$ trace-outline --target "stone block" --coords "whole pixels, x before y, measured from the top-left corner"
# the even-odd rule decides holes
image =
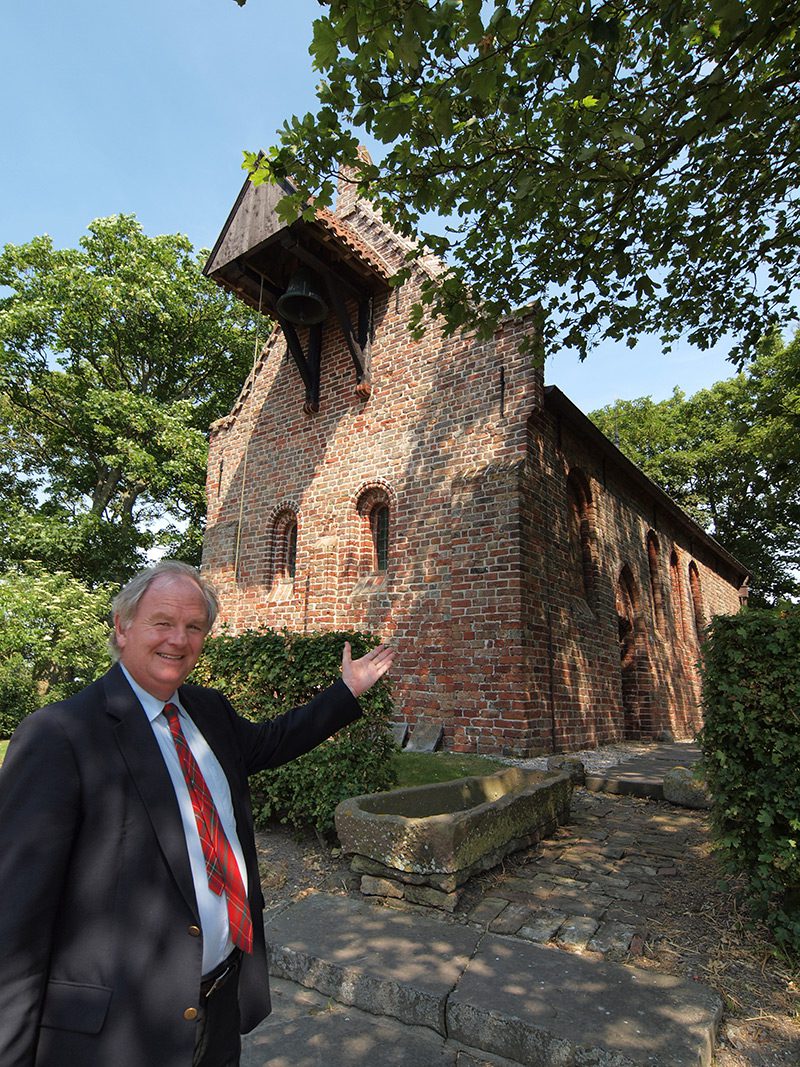
[[[518,930],[517,934],[520,938],[540,944],[548,941],[555,935],[567,918],[566,913],[546,908],[535,912],[529,921]]]
[[[585,766],[583,762],[577,758],[566,755],[556,755],[547,758],[547,767],[551,770],[559,770],[569,774],[570,778],[575,785],[583,785],[585,781]]]
[[[712,805],[711,797],[704,782],[697,775],[696,771],[682,766],[678,766],[670,769],[665,772],[663,780],[663,793],[664,799],[675,805],[696,809],[710,809]]]
[[[443,725],[438,722],[418,722],[412,729],[406,745],[406,751],[413,752],[434,752],[441,746],[443,735]]]
[[[407,722],[403,721],[404,722],[392,723],[390,728],[390,732],[394,742],[399,748],[403,748],[406,744],[409,736],[409,726]]]
[[[404,895],[403,887],[398,883],[390,879],[378,878],[368,875],[364,875],[361,879],[360,886],[361,892],[367,896],[377,896],[401,899]]]
[[[600,924],[598,920],[588,916],[571,916],[563,923],[558,932],[556,940],[559,945],[580,949],[585,948],[598,929]]]

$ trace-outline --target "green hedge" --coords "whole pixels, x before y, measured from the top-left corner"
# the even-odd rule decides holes
[[[395,747],[387,727],[392,705],[388,681],[384,679],[359,699],[366,715],[308,754],[284,766],[252,776],[251,785],[256,825],[263,829],[272,818],[324,832],[332,830],[335,806],[346,797],[388,789],[395,783],[392,757]],[[261,722],[308,701],[313,695],[339,678],[344,640],[350,640],[354,659],[379,643],[367,634],[340,632],[304,634],[262,629],[247,631],[237,636],[223,634],[208,640],[192,679],[222,690],[240,714]]]
[[[708,783],[713,795],[712,822],[717,845],[730,872],[746,875],[748,895],[755,914],[770,927],[777,942],[786,950],[800,954],[800,605],[774,609],[752,609],[713,621],[704,651],[703,674],[704,727],[700,737]]]

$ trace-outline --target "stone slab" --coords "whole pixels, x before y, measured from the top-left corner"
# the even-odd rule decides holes
[[[415,752],[434,752],[441,746],[443,735],[443,726],[439,723],[427,723],[421,722],[414,725],[404,751]]]
[[[290,905],[264,926],[270,949],[270,973],[297,983],[374,1014],[394,1017],[408,1024],[426,1026],[445,1035],[445,1003],[481,938],[481,930],[391,909],[353,898],[314,894]]]
[[[399,748],[403,748],[407,742],[409,734],[409,724],[405,721],[392,723],[390,727],[391,735],[395,743]]]
[[[586,775],[585,786],[589,791],[602,792],[619,795],[630,795],[642,798],[663,799],[663,777],[648,775],[639,772],[626,772],[622,768],[612,768],[604,775]]]
[[[280,979],[272,979],[273,1013],[250,1034],[243,1037],[241,1067],[460,1067],[484,1061],[460,1058],[464,1055],[428,1028],[408,1026],[392,1019],[376,1017],[351,1006],[340,1004],[317,992]]]
[[[663,780],[665,772],[676,766],[691,767],[701,759],[701,752],[696,744],[689,742],[661,743],[649,751],[607,769],[601,774],[586,774],[585,787],[591,791],[651,798],[663,801]]]
[[[669,975],[646,971],[506,937],[490,935],[484,938],[447,1004],[447,1031],[451,1039],[532,1067],[579,1064],[583,1067],[704,1067],[711,1064],[714,1037],[723,1009],[719,996],[706,986]]]

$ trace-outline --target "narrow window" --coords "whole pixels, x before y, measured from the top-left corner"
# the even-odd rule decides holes
[[[693,560],[689,565],[689,580],[694,619],[695,633],[698,641],[702,643],[705,638],[705,614],[703,608],[702,595],[698,568]]]
[[[592,500],[588,483],[581,471],[573,470],[570,474],[567,481],[568,534],[572,591],[575,595],[583,597],[591,604],[594,584],[594,568],[592,542]]]
[[[356,501],[358,532],[354,557],[354,573],[359,580],[371,578],[374,585],[380,585],[386,578],[389,568],[389,550],[392,531],[393,514],[388,492],[381,485],[372,485],[362,491]]]
[[[674,548],[670,557],[670,572],[673,613],[677,635],[681,639],[685,640],[686,633],[682,587],[678,556]]]
[[[661,577],[659,546],[657,535],[651,529],[647,537],[647,545],[649,572],[655,624],[659,632],[664,630],[664,614],[663,591]]]
[[[286,577],[292,580],[295,578],[296,568],[297,546],[298,529],[296,520],[287,527],[285,538],[285,558],[283,570]]]
[[[296,574],[297,553],[298,545],[298,519],[296,511],[287,507],[279,511],[272,523],[272,579],[274,583],[290,583],[294,581]]]
[[[379,572],[385,572],[388,568],[389,522],[389,509],[387,504],[378,504],[372,511],[370,517],[370,523],[372,535],[374,562],[374,569]]]

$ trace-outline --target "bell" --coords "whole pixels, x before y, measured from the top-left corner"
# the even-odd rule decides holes
[[[319,292],[319,282],[316,275],[308,269],[300,268],[291,277],[286,290],[277,302],[277,311],[283,318],[296,325],[309,326],[322,322],[328,316],[328,308]]]

